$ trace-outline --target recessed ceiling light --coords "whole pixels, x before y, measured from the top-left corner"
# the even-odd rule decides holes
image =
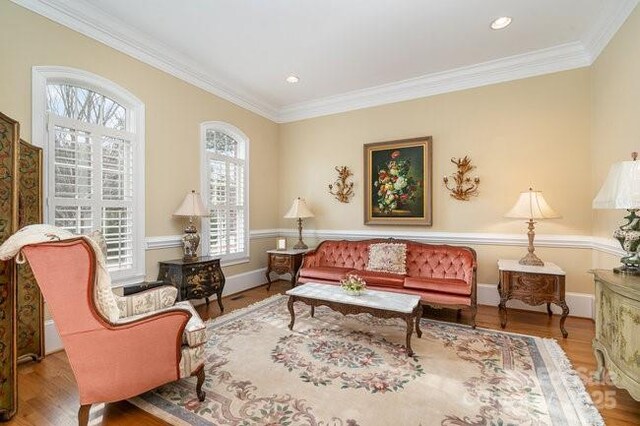
[[[298,77],[295,75],[289,75],[286,79],[287,82],[292,84],[297,83],[300,81],[299,77]]]
[[[490,27],[495,30],[498,30],[503,29],[510,25],[512,21],[512,18],[507,16],[503,16],[505,17],[500,17],[496,19],[491,23]]]

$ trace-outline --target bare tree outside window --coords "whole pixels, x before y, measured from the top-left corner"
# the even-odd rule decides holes
[[[101,125],[111,129],[122,130],[126,130],[126,109],[115,101],[105,96],[85,88],[64,84],[49,84],[48,89],[47,104],[49,112],[61,117],[65,117],[78,120],[83,122]]]

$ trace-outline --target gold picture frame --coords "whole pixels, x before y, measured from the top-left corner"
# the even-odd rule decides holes
[[[364,172],[365,192],[364,221],[365,225],[395,225],[432,226],[432,136],[416,138],[366,144],[364,146]]]

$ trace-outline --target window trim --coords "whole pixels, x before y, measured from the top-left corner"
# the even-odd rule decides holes
[[[249,232],[250,228],[249,199],[250,185],[249,181],[250,175],[250,140],[245,133],[236,127],[228,123],[219,121],[208,121],[201,123],[200,129],[200,174],[201,178],[200,189],[205,204],[209,209],[209,183],[206,142],[206,132],[210,130],[223,132],[240,142],[244,143],[245,153],[244,182],[245,180],[244,201],[244,215],[246,219],[244,225],[244,235],[245,251],[241,253],[220,256],[221,262],[224,266],[229,266],[242,263],[247,263],[250,259],[250,239]],[[210,237],[209,232],[201,232],[201,244],[203,256],[208,256],[210,250],[209,239]],[[208,218],[206,217],[201,220],[201,230],[208,229]]]
[[[49,169],[50,165],[48,147],[48,116],[46,112],[47,102],[47,85],[53,83],[65,83],[89,89],[98,92],[111,98],[127,109],[127,121],[132,126],[125,130],[135,135],[133,139],[135,160],[134,171],[134,219],[136,226],[134,232],[134,264],[130,271],[119,271],[112,274],[113,286],[117,287],[138,282],[144,280],[146,267],[144,242],[145,236],[145,104],[130,92],[112,81],[87,71],[68,67],[56,66],[33,66],[32,71],[32,143],[43,149],[43,160],[44,168],[43,172],[44,204],[44,223],[50,223],[48,203],[49,193]]]

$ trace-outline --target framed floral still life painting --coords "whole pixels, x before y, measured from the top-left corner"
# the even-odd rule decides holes
[[[364,144],[365,202],[364,221],[366,225],[413,225],[432,226],[432,139],[430,136],[396,141]]]

